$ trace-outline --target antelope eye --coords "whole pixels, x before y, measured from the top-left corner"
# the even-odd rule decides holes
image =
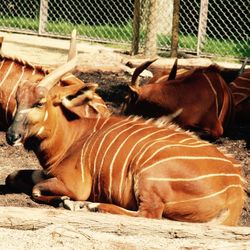
[[[42,101],[35,103],[33,106],[33,108],[41,108],[44,104],[44,102],[40,102]]]

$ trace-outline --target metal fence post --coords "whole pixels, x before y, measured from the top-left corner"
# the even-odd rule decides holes
[[[174,0],[173,13],[172,31],[171,44],[171,50],[170,57],[177,57],[178,46],[179,38],[179,20],[180,4],[180,0]]]
[[[206,35],[206,31],[208,15],[208,6],[209,0],[201,0],[200,5],[199,21],[198,32],[197,50],[197,55],[199,56],[202,49],[203,48]]]
[[[147,28],[145,45],[145,49],[144,53],[146,57],[153,57],[157,55],[157,33],[158,19],[157,21],[158,13],[158,0],[150,0],[149,9],[149,15],[147,21]]]
[[[39,35],[40,35],[46,32],[46,26],[48,19],[48,4],[49,0],[40,0],[40,4],[39,19],[39,29],[38,31]]]
[[[138,54],[139,50],[140,34],[140,0],[135,0],[134,3],[133,20],[133,32],[132,45],[131,54],[134,55]]]

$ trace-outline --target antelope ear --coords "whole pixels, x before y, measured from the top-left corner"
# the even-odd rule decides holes
[[[84,105],[88,105],[88,104],[94,97],[95,91],[98,86],[97,84],[91,84],[84,86],[82,89],[75,94],[73,95],[64,96],[61,101],[61,102],[64,107],[68,109],[72,109],[72,108]]]

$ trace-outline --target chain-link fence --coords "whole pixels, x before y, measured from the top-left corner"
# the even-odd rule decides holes
[[[55,36],[68,36],[73,28],[76,27],[80,38],[92,41],[123,44],[130,47],[133,54],[142,51],[146,54],[151,55],[157,53],[168,53],[171,49],[171,41],[173,29],[173,10],[174,2],[180,1],[178,29],[178,48],[179,52],[187,52],[202,55],[210,55],[236,57],[242,58],[250,56],[250,0],[240,0],[120,0],[118,1],[112,0],[2,0],[0,7],[0,30]]]

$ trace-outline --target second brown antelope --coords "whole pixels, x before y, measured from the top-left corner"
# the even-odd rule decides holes
[[[18,87],[26,80],[30,80],[35,83],[38,82],[46,76],[49,72],[49,70],[41,66],[34,65],[26,61],[19,58],[5,55],[2,52],[0,55],[0,130],[7,130],[13,118],[16,111],[16,92]],[[91,84],[85,87],[91,89],[89,98],[91,98],[91,102],[80,110],[78,110],[78,114],[84,116],[100,115],[109,116],[110,113],[107,108],[103,100],[95,92],[96,84]],[[85,84],[79,79],[69,72],[68,74],[63,77],[59,80],[57,84],[64,86],[68,86],[68,88],[74,88],[77,93],[77,89],[81,89]],[[76,33],[72,31],[71,44],[69,52],[68,60],[76,56]],[[0,41],[0,46],[3,39],[3,37]]]
[[[229,84],[229,86],[232,92],[234,100],[236,112],[236,119],[245,122],[250,123],[250,68],[248,68],[243,71],[234,81]]]
[[[6,186],[20,190],[30,191],[34,201],[57,205],[62,203],[66,206],[70,202],[84,206],[91,210],[138,217],[155,218],[168,218],[174,220],[192,222],[211,222],[227,225],[236,225],[241,214],[245,199],[244,182],[240,164],[230,155],[225,154],[213,145],[196,137],[192,134],[184,131],[178,127],[162,120],[145,120],[139,117],[79,117],[67,112],[63,87],[59,86],[54,86],[55,78],[60,77],[73,66],[68,63],[58,71],[57,77],[52,73],[43,79],[38,85],[25,83],[17,92],[17,100],[18,106],[14,120],[7,133],[7,139],[8,143],[15,146],[21,143],[33,150],[38,158],[43,170],[21,170],[9,175],[6,180]],[[77,109],[82,107],[76,104]]]
[[[176,80],[175,78],[177,67],[177,59],[168,78],[162,77],[154,81],[150,80],[148,84],[140,86],[138,82],[138,77],[141,72],[151,64],[154,60],[145,62],[145,63],[137,67],[132,77],[130,88],[130,93],[123,107],[123,112],[126,114],[142,115],[146,117],[158,117],[174,113],[179,110],[183,111],[175,118],[175,122],[186,129],[199,129],[215,138],[222,136],[224,132],[231,124],[233,120],[234,108],[233,100],[231,92],[229,88],[223,79],[220,74],[220,70],[217,65],[212,65],[206,68],[196,68],[180,75]]]

